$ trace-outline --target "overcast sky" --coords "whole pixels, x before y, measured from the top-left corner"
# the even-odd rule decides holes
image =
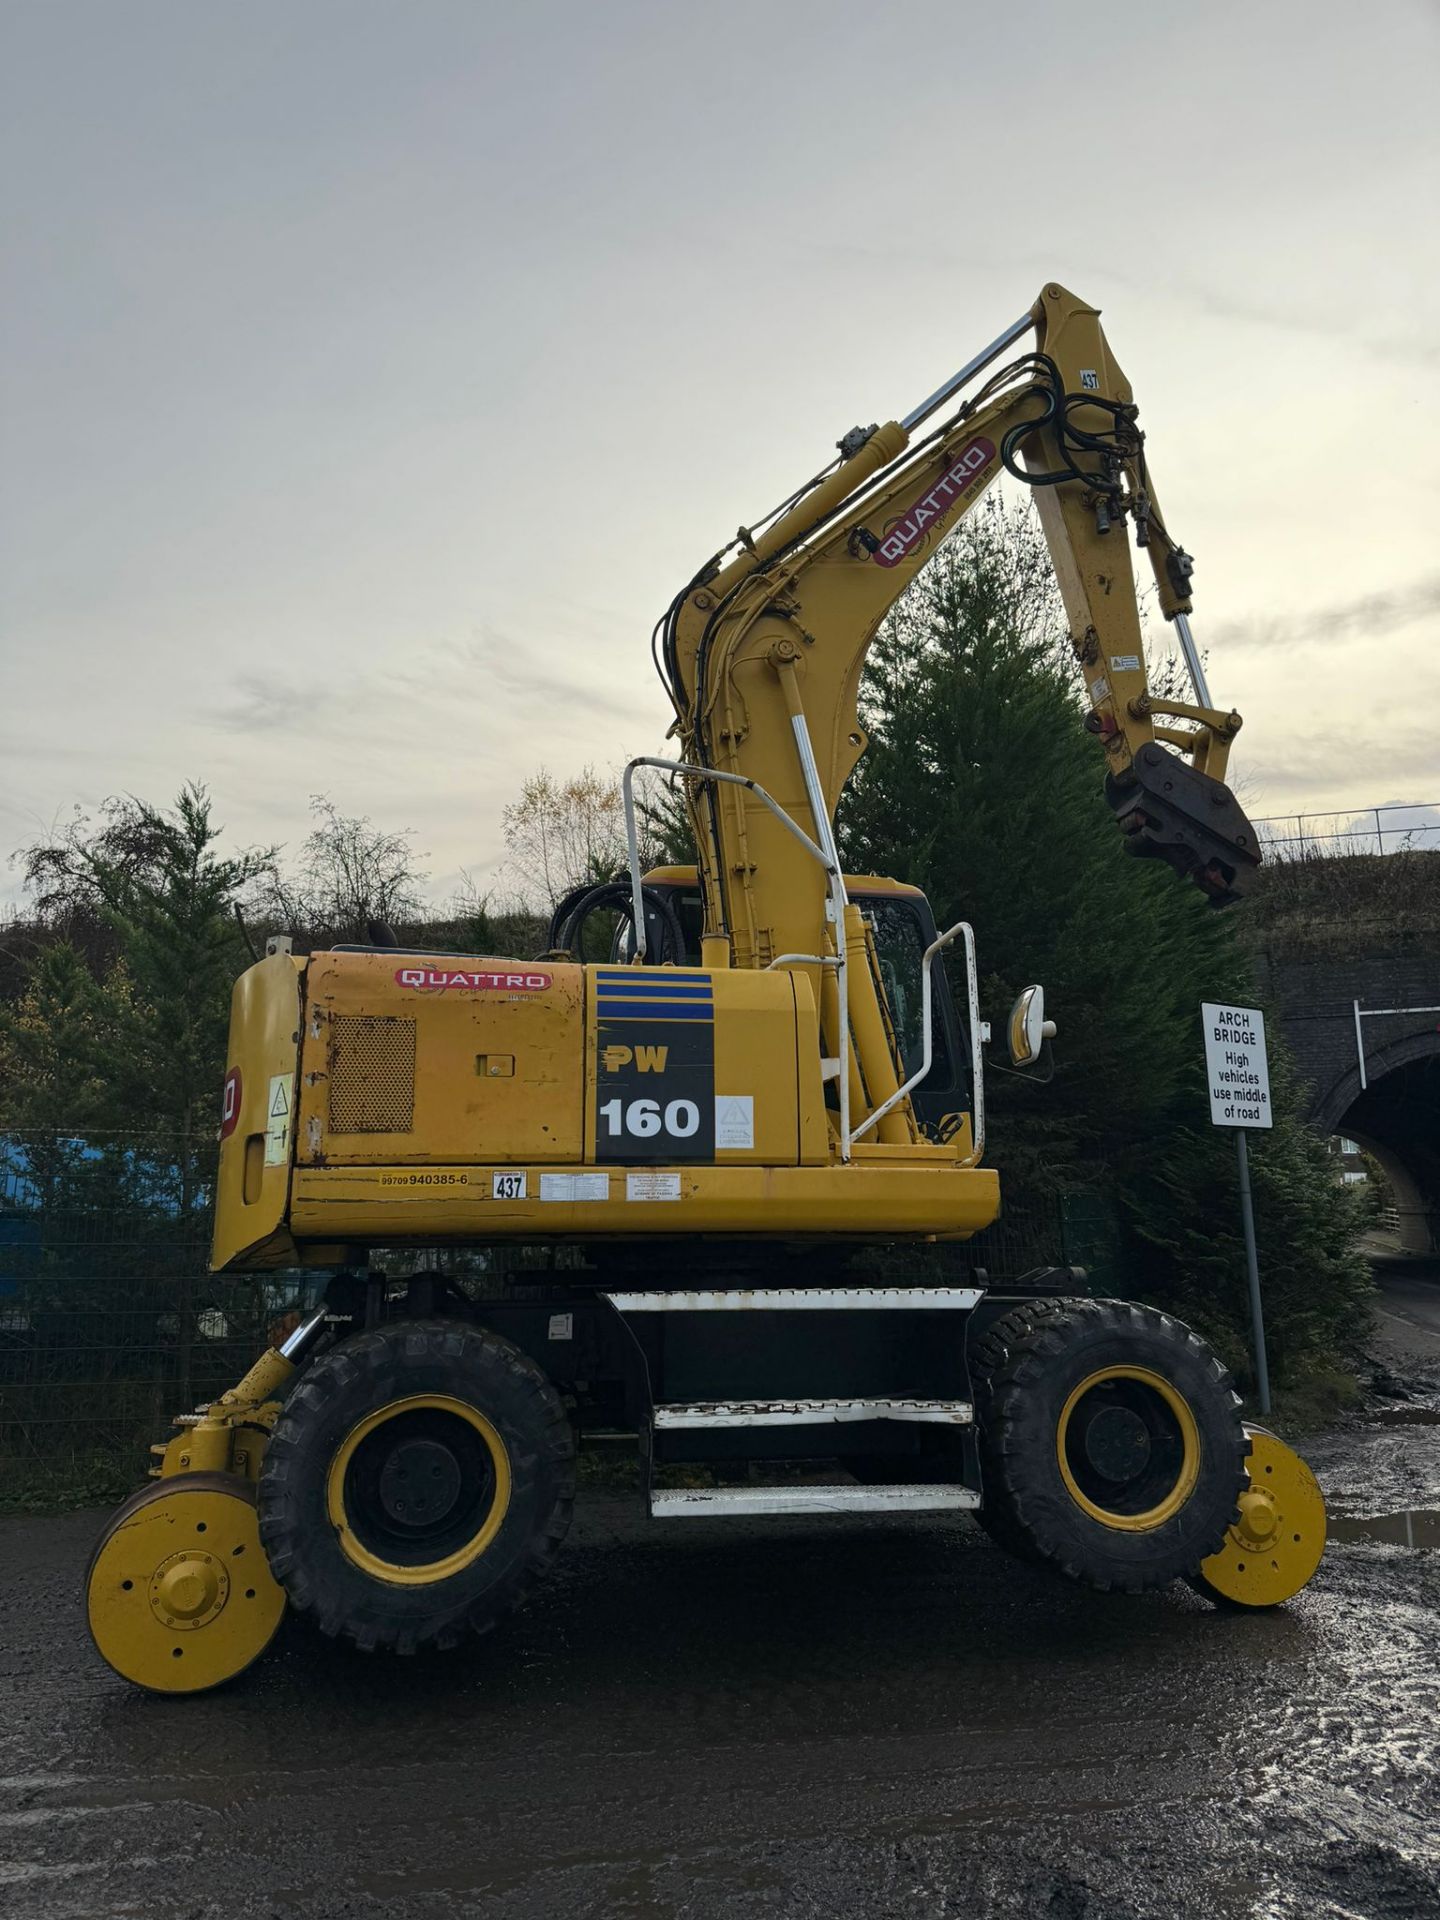
[[[500,807],[542,761],[559,774],[657,749],[670,716],[647,656],[652,620],[702,557],[821,463],[846,427],[903,413],[1058,278],[1096,304],[1135,389],[1167,522],[1197,558],[1196,622],[1215,695],[1247,716],[1232,766],[1252,813],[1440,799],[1440,443],[1435,246],[1440,14],[1408,0],[1283,4],[745,0],[496,5],[490,0],[3,0],[0,152],[5,236],[0,854],[119,790],[159,800],[203,777],[235,839],[298,842],[312,791],[420,836],[437,896],[497,862]]]

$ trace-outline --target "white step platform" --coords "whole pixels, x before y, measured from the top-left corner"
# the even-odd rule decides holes
[[[963,1400],[902,1398],[804,1398],[784,1400],[742,1400],[663,1404],[654,1408],[653,1425],[658,1429],[706,1431],[729,1428],[838,1424],[882,1420],[949,1425],[969,1425],[974,1417],[972,1404]]]
[[[829,1485],[766,1486],[704,1489],[651,1489],[650,1510],[654,1518],[725,1517],[906,1512],[918,1513],[976,1509],[981,1502],[978,1494],[960,1484]]]

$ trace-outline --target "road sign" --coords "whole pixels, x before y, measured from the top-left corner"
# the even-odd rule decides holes
[[[1203,1003],[1202,1007],[1212,1124],[1234,1128],[1269,1129],[1273,1124],[1263,1016],[1257,1009]]]
[[[1245,1131],[1273,1127],[1263,1015],[1257,1009],[1202,1003],[1202,1012],[1212,1124],[1235,1130],[1241,1205],[1252,1321],[1252,1341],[1258,1399],[1262,1415],[1270,1412],[1269,1377]]]

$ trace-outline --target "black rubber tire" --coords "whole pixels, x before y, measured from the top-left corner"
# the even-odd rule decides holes
[[[993,1380],[1003,1369],[1009,1353],[1010,1322],[1017,1313],[1028,1313],[1036,1320],[1049,1318],[1049,1310],[1062,1304],[1052,1297],[1028,1302],[994,1322],[969,1346],[969,1359],[977,1425],[981,1437],[982,1505],[972,1516],[996,1545],[1013,1557],[1033,1566],[1047,1564],[1016,1516],[1001,1476],[989,1470],[984,1437],[993,1422]]]
[[[1028,1560],[1048,1564],[1075,1580],[1102,1591],[1145,1592],[1190,1575],[1221,1544],[1247,1482],[1248,1445],[1231,1376],[1207,1345],[1182,1322],[1155,1310],[1115,1300],[1048,1299],[1020,1304],[995,1321],[971,1350],[979,1423],[984,1504],[977,1516],[998,1544]],[[1062,1412],[1071,1391],[1091,1374],[1113,1365],[1139,1365],[1159,1375],[1185,1400],[1200,1440],[1197,1478],[1189,1496],[1175,1514],[1147,1531],[1134,1531],[1107,1524],[1086,1511],[1072,1495],[1061,1473],[1056,1441]]]
[[[266,1453],[258,1485],[259,1533],[272,1570],[297,1610],[311,1614],[324,1633],[345,1638],[364,1650],[454,1646],[469,1633],[484,1633],[524,1600],[551,1562],[570,1525],[575,1485],[574,1439],[566,1411],[545,1374],[525,1353],[493,1333],[458,1321],[409,1321],[354,1335],[309,1366],[288,1395]],[[499,1433],[509,1458],[512,1491],[499,1532],[476,1560],[444,1579],[417,1586],[389,1584],[348,1559],[327,1511],[326,1487],[331,1462],[357,1424],[389,1402],[424,1393],[444,1394],[475,1408]]]

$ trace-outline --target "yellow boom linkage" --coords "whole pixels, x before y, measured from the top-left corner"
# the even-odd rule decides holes
[[[1050,284],[1026,317],[904,421],[853,430],[840,445],[840,458],[759,531],[741,530],[733,557],[717,556],[674,602],[663,624],[660,658],[686,763],[729,776],[722,782],[691,779],[689,792],[705,905],[705,927],[721,964],[764,969],[784,953],[865,952],[858,908],[846,909],[843,942],[829,940],[825,874],[755,787],[828,847],[838,797],[867,744],[856,710],[860,678],[877,626],[958,521],[1007,470],[1033,486],[1091,708],[1089,723],[1105,745],[1110,800],[1136,851],[1163,857],[1225,905],[1258,859],[1253,833],[1222,781],[1241,715],[1203,703],[1157,702],[1150,690],[1125,522],[1151,557],[1162,614],[1178,623],[1193,677],[1205,686],[1189,630],[1191,561],[1166,530],[1150,479],[1131,389],[1107,345],[1097,310]],[[856,1044],[849,1096],[857,1112],[889,1100],[899,1083],[870,966],[851,964],[848,1007]],[[960,386],[1031,327],[1036,345],[931,431],[915,436]],[[903,1102],[878,1125],[880,1140],[900,1145],[919,1137]],[[819,984],[832,1052],[838,1045],[834,979]]]

